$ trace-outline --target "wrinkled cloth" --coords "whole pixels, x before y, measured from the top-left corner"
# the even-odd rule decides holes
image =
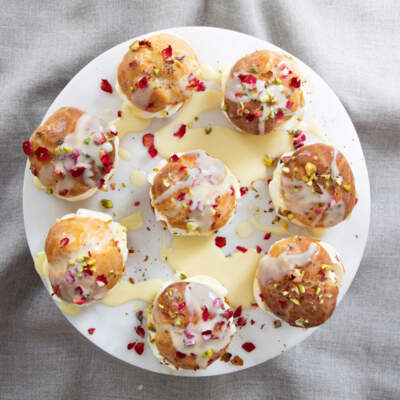
[[[399,253],[400,225],[396,219],[400,214],[400,27],[400,6],[397,0],[253,1],[202,0],[93,1],[71,0],[64,2],[24,0],[9,1],[1,0],[0,35],[0,119],[1,123],[0,160],[1,207],[0,276],[0,399],[86,399],[237,399],[400,399],[400,320],[398,286],[400,280]],[[351,117],[358,132],[368,165],[372,196],[372,217],[368,243],[362,263],[351,287],[332,319],[307,340],[279,357],[258,366],[229,375],[205,378],[177,378],[151,373],[121,362],[91,344],[75,330],[55,307],[34,270],[25,237],[22,210],[22,187],[25,159],[20,146],[39,123],[54,98],[73,76],[92,59],[112,46],[140,34],[170,27],[184,25],[207,25],[241,31],[269,41],[296,55],[320,74],[340,98]]]

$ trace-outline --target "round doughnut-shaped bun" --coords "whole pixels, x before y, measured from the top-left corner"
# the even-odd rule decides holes
[[[204,83],[199,81],[196,77],[201,69],[197,56],[191,46],[181,38],[167,33],[161,33],[145,39],[133,42],[118,67],[118,85],[117,89],[124,99],[131,103],[135,108],[140,116],[145,118],[162,117],[168,117],[178,110],[191,96],[194,91],[200,91],[205,89]]]
[[[336,252],[330,245],[308,237],[295,236],[279,241],[273,244],[266,255],[260,260],[255,283],[255,298],[262,308],[266,309],[289,324],[296,327],[314,327],[322,324],[331,316],[335,309],[339,288],[344,272],[344,268]]]
[[[228,223],[235,210],[236,201],[240,196],[240,191],[238,181],[221,161],[210,156],[202,150],[198,150],[171,156],[167,163],[154,174],[150,176],[151,186],[150,193],[151,203],[157,219],[165,223],[173,234],[190,235],[205,235],[217,230]]]
[[[285,55],[271,50],[258,50],[238,60],[231,70],[225,85],[223,109],[227,117],[236,127],[245,132],[256,135],[265,135],[294,117],[304,106],[304,101],[302,85],[302,78],[295,63]]]
[[[342,153],[329,144],[316,143],[302,147],[291,153],[282,156],[274,172],[272,180],[269,185],[269,189],[272,200],[278,214],[288,220],[300,226],[326,228],[334,226],[346,219],[352,211],[356,202],[356,191],[353,173],[351,167]]]
[[[156,356],[165,364],[178,369],[196,370],[200,368],[206,368],[225,353],[232,339],[235,329],[232,315],[233,313],[225,297],[226,290],[216,281],[208,277],[194,277],[194,278],[171,283],[164,287],[155,300],[150,319],[150,333],[149,338],[151,347]]]
[[[48,233],[45,244],[45,251],[49,265],[49,279],[55,295],[67,303],[73,303],[79,305],[85,304],[102,299],[107,292],[116,285],[124,272],[127,253],[125,228],[115,222],[106,214],[81,209],[75,214],[68,214],[52,226]]]
[[[117,163],[118,143],[117,132],[104,121],[74,107],[61,107],[35,130],[29,141],[24,142],[24,151],[29,156],[31,174],[37,177],[46,191],[66,200],[75,201],[84,199],[95,193],[97,189],[103,187],[106,181],[111,177]]]

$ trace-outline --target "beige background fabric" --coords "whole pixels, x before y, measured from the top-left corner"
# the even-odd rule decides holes
[[[400,399],[400,307],[399,282],[400,227],[397,219],[400,214],[400,2],[379,0],[271,1],[186,0],[100,1],[0,0],[0,123],[0,163],[1,207],[0,234],[0,399],[86,399],[255,399]],[[118,361],[92,345],[67,322],[50,299],[35,272],[25,239],[22,211],[22,183],[25,161],[20,145],[32,132],[57,94],[86,63],[109,48],[136,35],[164,28],[185,25],[207,25],[242,31],[269,41],[296,55],[321,75],[341,99],[356,126],[366,157],[370,175],[372,198],[372,218],[368,245],[358,273],[348,293],[332,318],[308,340],[281,356],[259,366],[230,375],[210,378],[176,378],[150,373]]]

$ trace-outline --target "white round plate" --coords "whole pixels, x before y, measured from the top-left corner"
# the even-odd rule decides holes
[[[114,207],[109,213],[115,212],[118,219],[139,210],[143,213],[146,229],[128,233],[128,246],[135,249],[135,253],[128,258],[127,275],[138,281],[151,278],[167,279],[173,275],[169,266],[160,260],[158,255],[162,242],[162,228],[155,220],[148,202],[148,185],[134,188],[129,181],[129,176],[135,167],[148,172],[160,162],[160,158],[151,159],[142,144],[142,134],[129,134],[123,140],[121,145],[132,153],[131,161],[120,160],[119,166],[112,180],[120,189],[122,181],[127,184],[125,189],[98,193],[88,200],[70,203],[48,195],[34,187],[28,165],[25,172],[23,195],[23,205],[26,234],[32,256],[42,251],[48,230],[57,218],[81,208],[105,211],[100,204],[100,198],[113,199]],[[242,368],[219,360],[203,371],[174,371],[160,364],[146,344],[144,353],[140,356],[135,351],[127,349],[127,344],[138,339],[134,331],[137,322],[135,312],[138,302],[134,301],[114,308],[99,304],[91,305],[75,316],[66,316],[73,326],[89,340],[110,354],[135,366],[161,373],[191,376],[205,376],[229,373],[256,365],[274,357],[303,340],[315,330],[294,328],[285,323],[277,330],[273,325],[274,317],[260,309],[252,309],[244,313],[248,321],[246,326],[238,330],[229,349],[230,353],[240,356],[244,361]],[[312,89],[311,100],[304,119],[317,119],[330,141],[341,150],[352,165],[358,192],[359,201],[349,219],[328,231],[324,239],[338,250],[346,269],[346,273],[339,299],[346,293],[358,269],[367,239],[370,215],[370,196],[368,176],[365,161],[357,134],[347,113],[338,98],[322,79],[301,61],[297,60]],[[112,95],[102,92],[99,88],[101,79],[106,78],[115,87],[117,66],[134,38],[118,45],[100,55],[81,70],[60,93],[47,112],[44,119],[62,106],[75,106],[107,120],[115,119],[117,110],[121,108],[121,100],[114,90]],[[192,45],[202,63],[217,69],[220,65],[233,63],[240,57],[257,49],[270,48],[283,51],[268,42],[237,32],[207,27],[181,27],[164,31],[179,35]],[[234,234],[237,223],[246,219],[247,205],[264,206],[270,198],[265,190],[260,199],[244,195],[238,213],[230,224],[221,230],[221,234],[227,237],[229,245],[223,249],[226,254],[232,253],[237,245],[254,247],[259,243],[265,251],[278,237],[273,237],[267,242],[263,240],[263,232],[254,233],[249,239],[241,239]],[[228,125],[219,109],[206,114],[210,121]],[[248,354],[240,347],[246,340],[256,344],[256,350]],[[146,132],[153,132],[165,122],[156,120]],[[88,335],[88,328],[96,328],[93,335]],[[142,202],[138,208],[132,204],[136,201]],[[105,109],[112,109],[112,115],[106,113]],[[141,310],[145,307],[146,303],[140,303]],[[157,32],[142,35],[147,37]],[[255,321],[254,325],[249,324],[251,319]],[[275,213],[270,213],[270,221]]]

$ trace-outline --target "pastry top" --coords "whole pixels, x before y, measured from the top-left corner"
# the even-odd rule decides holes
[[[200,65],[194,50],[182,38],[169,34],[163,33],[155,35],[143,40],[133,42],[118,67],[118,80],[119,90],[129,102],[141,110],[151,113],[163,112],[161,116],[166,117],[171,114],[171,110],[176,111],[192,94],[196,90],[204,90],[204,84],[196,78],[200,69]]]
[[[332,146],[320,142],[302,147],[291,154],[283,155],[274,173],[273,179],[270,183],[270,191],[273,202],[280,215],[299,225],[318,227],[331,227],[345,220],[353,210],[356,200],[356,191],[353,173],[351,168],[343,154]]]
[[[45,244],[45,251],[49,265],[49,279],[55,294],[65,302],[79,304],[85,304],[89,302],[102,299],[106,293],[119,281],[125,269],[124,265],[127,255],[125,228],[115,222],[106,214],[81,209],[75,214],[68,214],[52,226],[48,233]]]
[[[117,132],[104,121],[74,107],[61,107],[35,130],[29,141],[24,143],[24,150],[29,157],[31,171],[39,180],[42,185],[51,193],[68,200],[78,200],[85,197],[86,193],[95,191],[97,187],[102,187],[105,182],[111,175],[117,160],[118,141]]]
[[[230,219],[235,209],[236,199],[241,195],[237,180],[220,160],[211,157],[201,150],[171,156],[167,163],[151,178],[152,187],[150,192],[151,202],[158,219],[165,222],[173,233],[180,234],[207,234],[224,226]]]
[[[311,327],[320,325],[328,319],[334,311],[341,281],[345,270],[336,252],[330,245],[308,237],[294,236],[280,241],[273,244],[268,253],[260,261],[256,277],[259,291],[258,301],[262,300],[270,311],[293,326],[304,327]]]
[[[296,111],[302,108],[304,104],[302,85],[302,79],[295,63],[283,54],[270,50],[258,50],[238,60],[231,70],[225,85],[224,100],[224,109],[229,120],[242,131],[257,135],[266,134],[290,119],[295,115]]]
[[[161,358],[166,364],[172,364],[175,368],[190,369],[195,370],[201,368],[205,368],[225,353],[235,331],[233,319],[233,313],[224,297],[226,290],[214,279],[207,277],[196,277],[182,281],[174,282],[166,286],[155,300],[151,317],[153,331],[151,335],[158,352],[157,356]]]

